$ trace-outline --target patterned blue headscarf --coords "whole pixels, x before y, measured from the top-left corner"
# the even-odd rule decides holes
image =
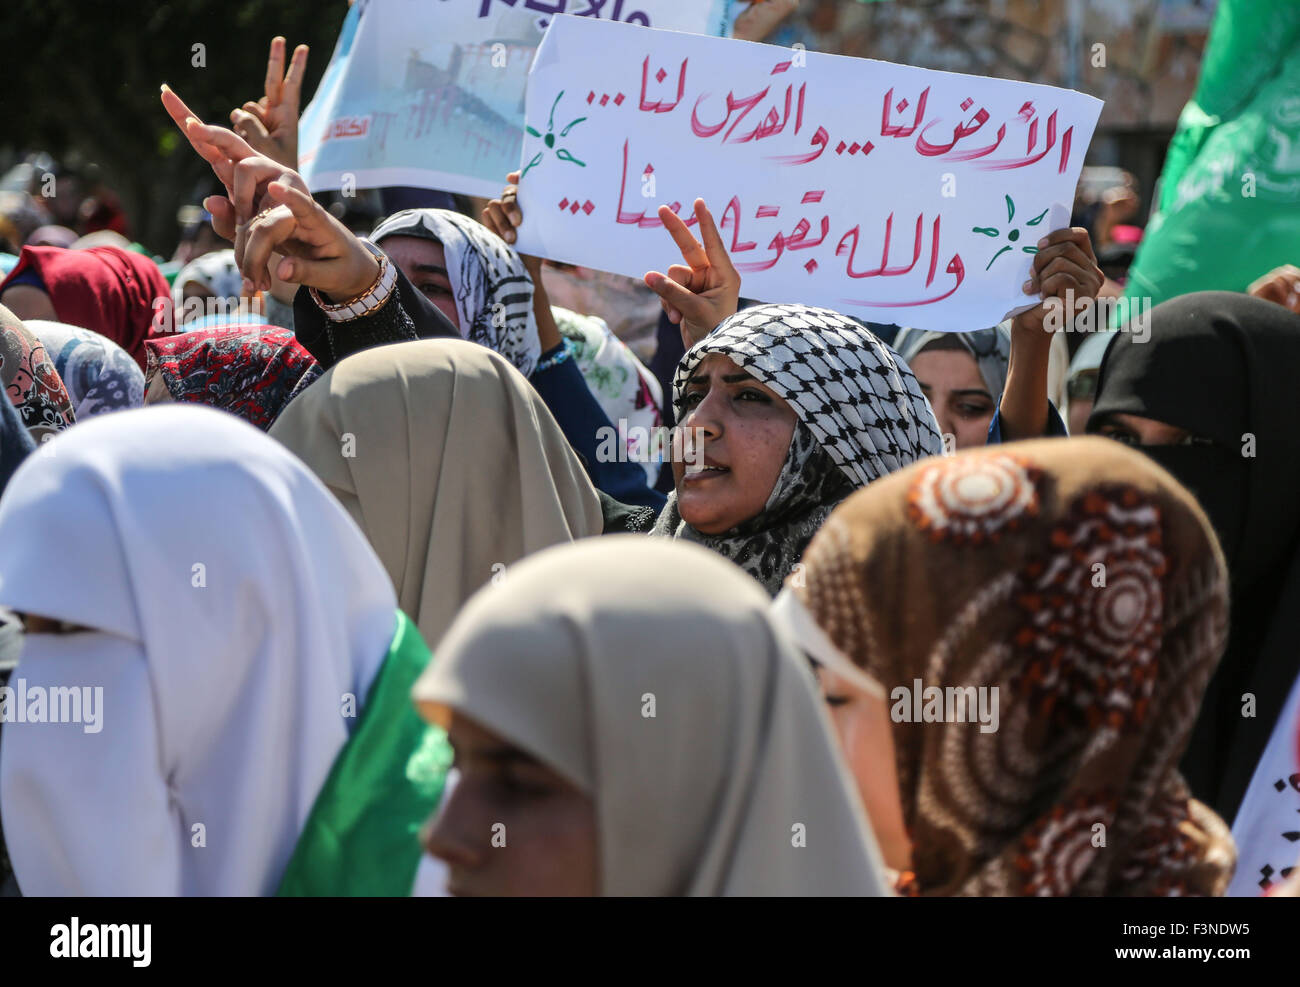
[[[142,406],[144,390],[144,374],[134,359],[115,342],[94,331],[53,321],[26,320],[24,324],[41,342],[63,381],[72,403],[78,421],[107,412]]]

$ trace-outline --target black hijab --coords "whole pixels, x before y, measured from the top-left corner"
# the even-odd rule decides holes
[[[1232,821],[1300,665],[1300,317],[1277,305],[1241,293],[1197,292],[1162,303],[1149,312],[1149,339],[1129,331],[1116,335],[1101,364],[1096,401],[1087,426],[1091,433],[1115,412],[1138,415],[1188,430],[1198,439],[1191,445],[1140,447],[1194,493],[1220,537],[1232,580],[1231,632],[1228,647],[1207,691],[1181,768],[1195,796]],[[1244,715],[1246,693],[1254,695],[1254,717]]]

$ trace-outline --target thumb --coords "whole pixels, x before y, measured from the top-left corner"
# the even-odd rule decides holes
[[[306,285],[326,292],[332,280],[329,268],[332,262],[314,260],[298,257],[283,257],[275,272],[275,276],[282,281],[293,284]]]
[[[650,272],[645,275],[645,283],[670,307],[680,313],[685,318],[690,319],[699,312],[701,305],[698,297],[672,279],[658,272]]]
[[[203,199],[203,207],[212,215],[212,228],[216,234],[226,240],[233,241],[235,236],[236,226],[236,219],[233,206],[225,196],[213,195]]]

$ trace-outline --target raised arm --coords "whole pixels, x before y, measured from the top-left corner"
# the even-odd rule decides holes
[[[1049,427],[1048,371],[1052,332],[1046,326],[1049,308],[1057,307],[1061,310],[1058,325],[1071,326],[1076,314],[1095,300],[1105,278],[1097,264],[1089,236],[1086,229],[1075,227],[1055,231],[1040,241],[1030,280],[1023,286],[1026,294],[1041,294],[1043,302],[1012,319],[1011,346],[1007,377],[999,407],[999,417],[1003,442],[1046,435]],[[1067,308],[1072,301],[1074,310]]]

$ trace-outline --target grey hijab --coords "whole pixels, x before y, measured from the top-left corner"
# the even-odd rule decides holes
[[[1011,341],[1008,322],[994,327],[968,332],[950,333],[904,328],[899,331],[894,342],[894,348],[908,364],[931,343],[942,337],[953,336],[958,340],[975,361],[993,400],[998,400],[1004,388],[1008,369]]]

